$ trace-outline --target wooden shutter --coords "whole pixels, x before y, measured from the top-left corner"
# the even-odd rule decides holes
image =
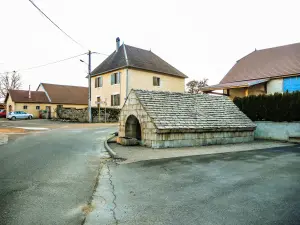
[[[95,88],[97,88],[97,82],[98,78],[96,76],[95,81]]]
[[[160,86],[160,78],[158,77],[153,77],[153,86]]]
[[[120,84],[120,74],[122,73],[118,72],[117,75],[117,83]]]
[[[118,105],[119,107],[120,103],[120,94],[117,94],[116,97],[116,105]]]
[[[113,95],[111,95],[111,106],[113,106]]]
[[[115,74],[113,74],[115,73],[111,74],[111,85],[115,84]]]

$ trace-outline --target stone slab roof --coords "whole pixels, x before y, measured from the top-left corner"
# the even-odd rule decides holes
[[[254,130],[256,126],[244,113],[240,111],[236,105],[226,96],[216,96],[204,94],[177,93],[171,92],[163,92],[139,90],[132,90],[135,94],[147,113],[154,123],[158,130],[171,130],[175,132],[179,132],[183,130],[188,130],[192,132],[221,131],[231,131]]]

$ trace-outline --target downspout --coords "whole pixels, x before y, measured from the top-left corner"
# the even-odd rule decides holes
[[[124,54],[125,58],[127,67],[126,70],[126,94],[125,98],[127,98],[129,90],[128,91],[129,76],[128,68],[129,64],[127,54],[125,45],[123,42]]]

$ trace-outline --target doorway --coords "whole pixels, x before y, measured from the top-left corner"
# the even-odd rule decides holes
[[[47,116],[48,119],[51,119],[51,106],[46,106]]]
[[[141,140],[141,127],[139,121],[134,115],[130,115],[127,119],[125,126],[125,136],[128,137],[135,138],[139,140]]]

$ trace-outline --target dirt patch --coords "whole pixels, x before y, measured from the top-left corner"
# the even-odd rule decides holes
[[[24,129],[20,128],[0,128],[0,133],[7,133],[5,134],[10,133],[25,133],[26,131]]]
[[[87,215],[95,209],[95,205],[91,204],[88,204],[82,207],[82,212],[86,215]]]

